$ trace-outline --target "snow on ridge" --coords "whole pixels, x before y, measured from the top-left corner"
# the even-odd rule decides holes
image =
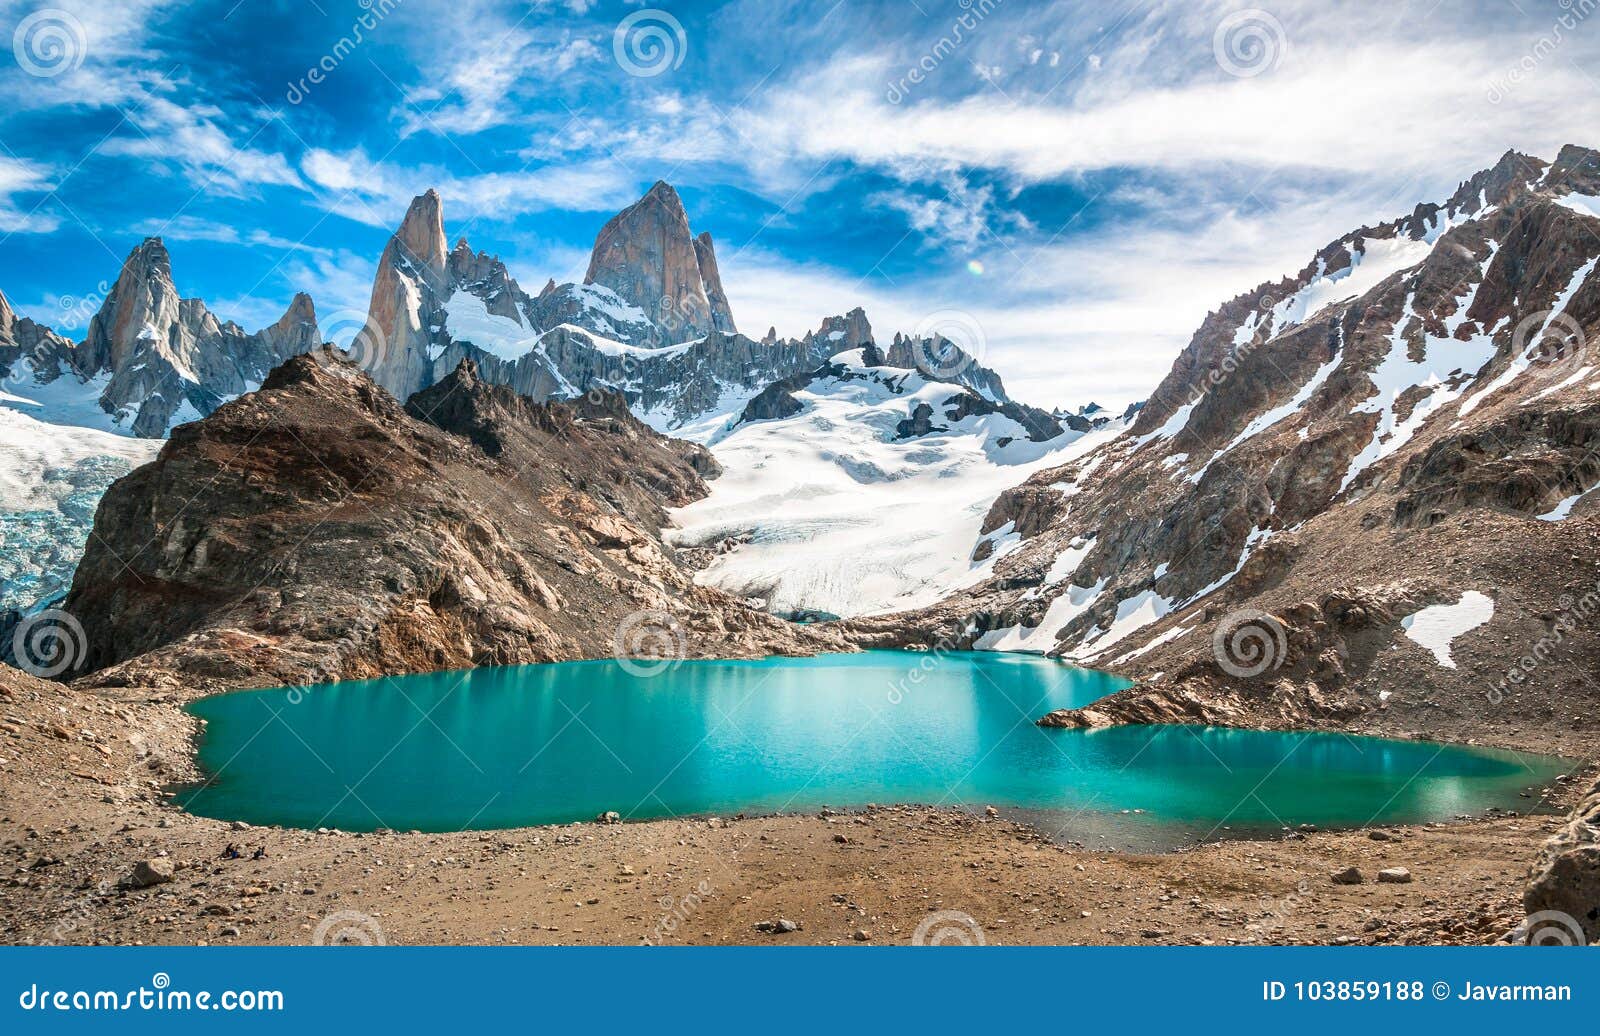
[[[1366,294],[1393,274],[1409,269],[1424,260],[1432,249],[1434,238],[1415,240],[1397,233],[1393,238],[1367,238],[1360,241],[1362,248],[1345,247],[1351,264],[1332,274],[1325,273],[1326,260],[1318,259],[1318,271],[1307,284],[1274,306],[1272,310],[1272,333],[1277,334],[1308,319],[1327,306]]]
[[[789,417],[727,426],[710,444],[725,473],[710,483],[711,495],[672,512],[679,527],[668,534],[675,544],[711,544],[729,536],[748,540],[718,556],[696,579],[743,596],[760,596],[775,613],[811,610],[844,616],[873,614],[926,605],[989,576],[995,562],[1021,540],[1004,526],[987,534],[994,551],[981,563],[971,560],[982,523],[995,498],[1036,471],[1066,463],[1119,435],[1121,423],[1080,436],[1068,433],[1043,443],[1029,441],[1026,429],[1003,414],[974,415],[954,423],[944,416],[952,385],[927,380],[915,372],[854,367],[846,378],[822,377],[794,393],[803,410]],[[923,402],[934,409],[934,422],[948,429],[910,438],[897,438],[897,427]]]
[[[1465,417],[1484,400],[1514,380],[1531,366],[1534,355],[1538,352],[1549,329],[1564,312],[1569,302],[1594,270],[1600,257],[1596,255],[1577,268],[1567,284],[1558,295],[1547,312],[1545,321],[1537,332],[1527,338],[1527,345],[1523,352],[1514,357],[1502,373],[1462,403],[1458,413],[1460,417]]]
[[[1403,618],[1401,624],[1404,635],[1432,653],[1439,665],[1446,668],[1457,668],[1450,651],[1454,640],[1489,621],[1494,614],[1495,606],[1493,599],[1480,592],[1470,590],[1464,592],[1454,605],[1431,605]]]
[[[537,342],[537,335],[519,319],[490,313],[484,300],[467,290],[457,290],[444,302],[445,318],[444,329],[456,343],[469,343],[499,359],[514,362],[531,351]]]
[[[1575,192],[1571,192],[1562,197],[1555,199],[1555,203],[1578,213],[1595,218],[1600,218],[1600,198]]]

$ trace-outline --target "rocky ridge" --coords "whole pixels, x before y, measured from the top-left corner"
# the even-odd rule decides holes
[[[80,684],[180,688],[185,695],[237,686],[269,686],[473,666],[557,661],[632,652],[732,656],[845,648],[837,635],[799,629],[694,583],[658,537],[664,507],[700,497],[716,465],[701,448],[664,438],[636,420],[616,397],[537,404],[483,381],[470,361],[403,407],[355,367],[330,352],[296,357],[272,372],[260,389],[175,432],[156,460],[113,485],[100,504],[93,538],[63,606],[86,630]]]
[[[933,608],[852,626],[865,643],[920,643],[1044,651],[1134,677],[1139,685],[1088,708],[1049,716],[1045,722],[1073,725],[1169,721],[1281,726],[1319,726],[1582,746],[1595,723],[1600,645],[1584,620],[1600,600],[1596,522],[1586,494],[1600,479],[1593,453],[1600,361],[1600,155],[1569,146],[1550,164],[1515,152],[1464,182],[1449,200],[1335,240],[1295,276],[1256,287],[1209,316],[1125,435],[1070,463],[1039,472],[995,502],[984,529],[1015,528],[1024,542],[995,565],[993,577]]]

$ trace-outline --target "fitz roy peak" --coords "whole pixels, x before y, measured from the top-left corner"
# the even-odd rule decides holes
[[[598,234],[583,283],[547,283],[536,297],[525,291],[498,257],[473,249],[464,239],[447,249],[441,198],[432,188],[414,199],[379,260],[366,325],[349,350],[375,381],[400,399],[442,380],[464,360],[472,360],[483,379],[539,401],[569,399],[597,389],[620,392],[640,418],[659,430],[703,440],[741,413],[747,402],[779,381],[815,372],[840,353],[873,345],[872,330],[862,310],[825,319],[817,331],[783,340],[772,331],[758,341],[738,332],[709,233],[695,236],[676,190],[659,180],[636,202],[609,220]],[[942,337],[913,338],[897,334],[883,354],[886,365],[949,372],[929,376],[971,390],[993,405],[1014,406],[998,376]],[[1058,435],[1061,426],[1047,414],[1029,412],[1035,434]]]

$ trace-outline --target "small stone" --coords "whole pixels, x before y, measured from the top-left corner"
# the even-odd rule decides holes
[[[175,871],[172,861],[160,858],[153,858],[136,863],[132,876],[132,882],[136,887],[143,888],[174,881]]]
[[[1377,875],[1377,881],[1384,883],[1411,883],[1413,878],[1409,870],[1403,867],[1394,867],[1380,870]]]
[[[621,817],[619,813],[615,811],[608,810],[601,813],[595,818],[595,822],[603,824],[617,824],[621,822]]]
[[[871,932],[865,929],[857,928],[852,936],[855,941],[862,942],[870,941],[873,938]]]
[[[1332,873],[1330,877],[1333,883],[1344,885],[1355,885],[1363,883],[1363,877],[1358,868],[1353,866]]]
[[[1369,839],[1376,841],[1389,841],[1393,839],[1392,835],[1386,831],[1374,829],[1368,833]]]
[[[999,817],[999,812],[997,808],[992,806],[986,806],[985,811],[986,815],[992,817]]]

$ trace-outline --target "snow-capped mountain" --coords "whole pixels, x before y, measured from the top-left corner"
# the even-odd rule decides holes
[[[724,469],[707,497],[673,513],[679,524],[670,541],[701,556],[699,581],[756,601],[769,611],[806,617],[853,616],[919,606],[984,578],[1021,539],[1013,525],[985,529],[984,519],[997,495],[1037,469],[1063,463],[1117,433],[1113,427],[1094,434],[1065,432],[1046,414],[1008,401],[999,403],[964,386],[931,380],[919,370],[891,362],[869,339],[866,345],[842,352],[817,369],[781,380],[751,399],[737,418],[713,432],[707,443]]]
[[[288,358],[320,345],[313,302],[306,293],[297,294],[282,318],[263,330],[249,334],[233,322],[219,320],[200,299],[181,299],[173,281],[170,258],[161,238],[148,238],[131,252],[80,343],[73,343],[30,320],[12,316],[9,305],[0,303],[0,360],[9,396],[4,403],[44,421],[152,438],[164,437],[173,425],[205,415],[225,401],[256,388],[269,370]]]
[[[251,335],[231,322],[219,321],[199,299],[181,299],[174,285],[168,253],[159,238],[149,238],[132,251],[81,342],[74,343],[35,321],[17,314],[0,294],[0,441],[7,462],[0,470],[0,615],[24,613],[43,607],[64,593],[83,548],[100,495],[114,479],[154,457],[170,427],[206,415],[227,400],[254,389],[275,365],[318,344],[316,318],[310,297],[298,294],[281,320]]]
[[[597,237],[584,284],[547,283],[536,298],[526,293],[497,257],[473,251],[464,239],[447,252],[441,199],[432,189],[415,198],[379,262],[368,319],[350,350],[377,381],[401,398],[442,378],[466,358],[474,361],[484,379],[540,401],[575,397],[597,388],[622,392],[638,416],[659,430],[702,441],[740,411],[749,399],[776,381],[813,370],[833,356],[873,341],[864,311],[827,318],[803,339],[780,338],[771,329],[760,341],[737,332],[709,233],[694,236],[677,191],[659,181],[637,202],[607,222]],[[971,388],[994,402],[1010,402],[1000,378],[944,338],[895,336],[887,351],[888,362]]]
[[[1535,680],[1524,678],[1517,660],[1595,590],[1593,493],[1600,480],[1600,274],[1600,152],[1567,146],[1552,164],[1514,152],[1464,182],[1448,200],[1337,239],[1297,274],[1246,292],[1210,314],[1126,433],[1067,464],[1040,471],[998,499],[987,525],[1027,524],[1023,543],[996,562],[992,578],[911,619],[927,632],[988,648],[1045,651],[1142,677],[1146,685],[1118,697],[1123,716],[1240,720],[1272,713],[1294,722],[1380,709],[1482,707],[1489,692],[1508,716],[1600,698],[1573,677],[1600,659],[1594,636],[1556,636]],[[1227,665],[1239,616],[1255,619],[1259,664]],[[1428,695],[1377,696],[1375,688],[1429,688]]]

